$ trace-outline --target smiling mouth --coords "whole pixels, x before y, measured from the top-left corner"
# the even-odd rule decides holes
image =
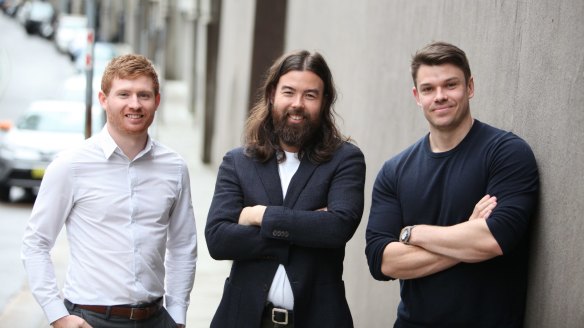
[[[288,115],[289,118],[294,121],[300,121],[304,119],[303,115],[295,114],[292,114]]]
[[[139,114],[127,114],[125,115],[127,118],[134,119],[138,119],[143,117],[145,115]]]
[[[434,108],[433,111],[439,111],[437,112],[448,110],[452,107],[450,106],[446,106],[444,107]]]

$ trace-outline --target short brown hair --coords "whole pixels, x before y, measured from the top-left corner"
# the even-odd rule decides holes
[[[144,56],[136,54],[127,54],[120,56],[114,58],[109,62],[104,71],[101,82],[101,89],[104,94],[108,95],[111,89],[112,82],[115,78],[122,79],[135,79],[142,76],[150,77],[153,82],[155,95],[159,95],[160,87],[158,76],[152,62]]]
[[[424,47],[416,52],[412,59],[410,69],[411,67],[411,73],[414,84],[417,88],[417,73],[421,65],[436,66],[436,65],[449,64],[455,65],[463,71],[465,78],[465,83],[468,84],[471,76],[471,72],[468,60],[464,51],[454,45],[444,42],[433,42]]]

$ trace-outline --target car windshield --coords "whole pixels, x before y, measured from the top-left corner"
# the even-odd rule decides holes
[[[83,112],[75,113],[64,111],[47,111],[42,113],[34,112],[22,118],[17,125],[18,128],[22,130],[30,130],[48,132],[75,133],[83,133],[84,129],[84,117]]]
[[[82,29],[87,27],[87,21],[85,17],[65,16],[64,16],[60,18],[59,22],[59,26],[63,28],[76,29]]]
[[[34,20],[41,20],[50,19],[54,12],[54,11],[51,4],[49,3],[44,3],[40,2],[42,3],[36,3],[31,7],[30,18]]]

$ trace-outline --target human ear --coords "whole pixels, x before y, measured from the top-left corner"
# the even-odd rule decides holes
[[[412,92],[415,99],[417,105],[420,106],[421,106],[421,103],[419,98],[419,94],[417,89],[415,86],[412,88]]]

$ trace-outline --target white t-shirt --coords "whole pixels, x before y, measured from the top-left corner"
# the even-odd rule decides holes
[[[292,310],[294,306],[294,297],[292,292],[291,285],[286,272],[284,266],[280,264],[271,285],[268,296],[268,300],[276,307]],[[285,152],[286,160],[279,164],[279,172],[283,194],[283,198],[285,199],[288,187],[291,180],[298,168],[300,164],[297,153]]]

